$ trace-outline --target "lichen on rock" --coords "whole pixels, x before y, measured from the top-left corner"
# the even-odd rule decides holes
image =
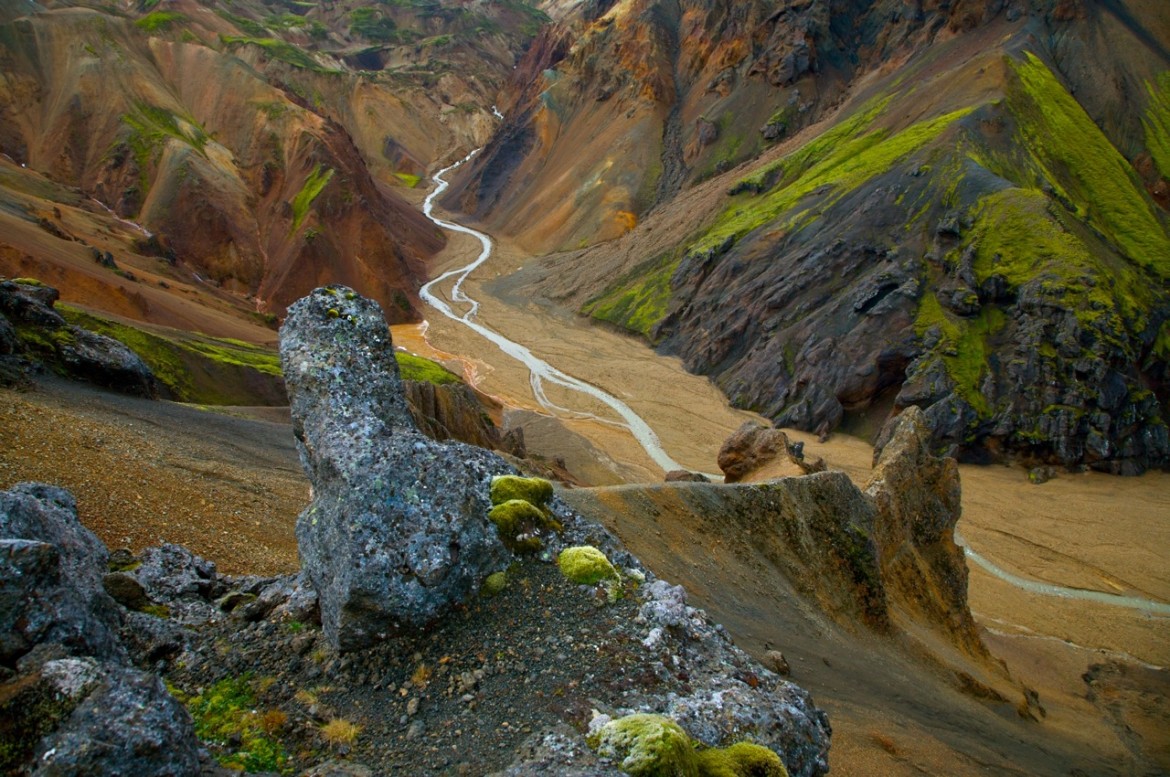
[[[590,740],[602,758],[613,759],[622,771],[635,777],[695,777],[699,775],[698,758],[690,738],[676,722],[660,715],[637,713],[604,723],[591,735]]]
[[[616,570],[604,553],[592,546],[577,546],[564,549],[558,557],[558,565],[563,575],[573,583],[588,585],[595,585],[606,580],[618,580],[619,576]]]
[[[292,306],[281,330],[281,357],[302,464],[313,485],[314,500],[297,521],[297,538],[304,569],[319,597],[323,629],[332,646],[342,650],[359,649],[407,628],[425,625],[452,605],[476,595],[485,576],[505,566],[508,554],[490,519],[487,495],[491,476],[516,471],[497,455],[460,443],[438,443],[418,432],[405,401],[388,326],[377,303],[342,287],[319,288]]]

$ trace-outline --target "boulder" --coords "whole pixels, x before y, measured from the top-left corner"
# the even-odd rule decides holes
[[[102,664],[91,658],[70,658],[47,662],[41,670],[42,681],[50,684],[57,699],[68,700],[73,710],[51,734],[43,738],[37,747],[33,775],[134,775],[138,777],[156,777],[199,774],[198,745],[191,719],[185,708],[171,696],[160,677],[124,667]]]
[[[748,420],[725,441],[718,454],[717,462],[724,474],[726,483],[736,483],[749,479],[764,479],[788,476],[800,476],[808,473],[810,469],[803,461],[803,456],[798,458],[793,452],[787,436],[783,431]]]
[[[692,482],[707,483],[712,482],[706,475],[685,470],[672,470],[665,473],[664,482]]]
[[[281,359],[290,399],[293,427],[303,465],[313,487],[314,500],[297,520],[297,538],[303,569],[318,595],[323,629],[329,642],[340,651],[363,648],[385,637],[431,621],[452,605],[474,596],[486,576],[506,565],[509,555],[488,518],[488,489],[491,477],[516,471],[498,456],[461,443],[438,443],[419,432],[407,406],[388,328],[378,304],[341,286],[317,289],[291,306],[280,332]]]
[[[66,320],[52,308],[59,297],[58,290],[35,281],[2,281],[0,288],[0,355],[18,353],[26,350],[12,325],[20,327],[27,332],[33,345],[28,349],[29,355],[50,363],[67,376],[132,395],[153,398],[158,396],[158,383],[151,370],[134,351],[115,339],[67,324]]]
[[[117,638],[120,621],[118,607],[102,587],[108,552],[95,535],[80,524],[72,496],[64,490],[43,484],[23,483],[6,492],[0,492],[0,663],[9,665],[39,644],[61,644],[68,652],[124,660],[125,652]]]
[[[57,352],[57,357],[64,369],[71,377],[134,396],[156,398],[158,394],[157,382],[151,370],[136,353],[117,340],[77,327],[68,327],[68,336],[59,338]]]

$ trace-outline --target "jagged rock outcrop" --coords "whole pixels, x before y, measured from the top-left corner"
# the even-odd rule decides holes
[[[76,655],[89,655],[104,659],[125,660],[125,652],[117,638],[120,620],[116,604],[105,592],[101,580],[106,571],[107,550],[95,535],[78,522],[75,499],[65,490],[41,484],[24,483],[0,494],[0,563],[4,573],[0,578],[0,662],[9,667],[39,644],[55,644]]]
[[[892,434],[879,456],[864,492],[876,503],[878,517],[873,528],[881,579],[889,599],[917,620],[948,635],[951,641],[972,655],[982,657],[987,655],[966,600],[968,572],[964,552],[954,541],[954,530],[961,513],[961,488],[956,460],[931,454],[931,432],[922,410],[912,406],[896,417]]]
[[[0,338],[9,345],[0,347],[0,360],[7,361],[20,357],[44,362],[71,378],[84,381],[132,395],[154,398],[158,393],[158,384],[150,368],[131,350],[119,341],[70,324],[53,308],[59,297],[58,289],[37,282],[4,280],[0,282]]]
[[[517,428],[504,433],[492,422],[482,401],[472,388],[464,383],[438,384],[428,381],[409,381],[403,381],[404,392],[413,420],[420,431],[437,441],[456,440],[484,449],[502,451],[518,458],[525,458],[526,452],[522,428]]]
[[[198,745],[188,712],[168,692],[160,677],[127,666],[131,655],[118,634],[128,616],[102,588],[109,554],[98,538],[80,524],[72,495],[60,488],[26,482],[0,494],[0,647],[0,740],[0,770],[37,775],[82,774],[193,775],[198,773]]]
[[[297,520],[297,537],[305,572],[319,595],[324,632],[336,647],[345,650],[365,647],[405,628],[423,626],[451,606],[476,593],[485,577],[505,566],[508,554],[489,519],[488,483],[494,475],[515,473],[513,468],[494,454],[459,443],[440,444],[419,433],[406,406],[389,332],[378,304],[342,287],[320,288],[291,307],[281,331],[281,359],[290,398],[294,429],[305,470],[313,485],[314,500]]]

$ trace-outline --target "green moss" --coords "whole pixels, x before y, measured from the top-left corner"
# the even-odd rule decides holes
[[[620,578],[616,570],[606,556],[597,548],[590,546],[569,547],[562,551],[558,558],[558,565],[563,575],[574,584],[595,585],[606,580],[619,580]]]
[[[969,320],[953,317],[944,310],[933,292],[927,292],[921,299],[915,325],[916,332],[921,336],[936,328],[941,337],[936,351],[955,387],[956,392],[982,417],[990,415],[991,409],[981,390],[982,381],[988,369],[986,339],[988,335],[1002,327],[1004,319],[1002,312],[991,308],[984,309],[977,318]]]
[[[308,213],[309,209],[312,204],[332,178],[335,171],[318,164],[306,179],[301,189],[294,197],[291,203],[293,214],[292,232],[298,229]]]
[[[171,613],[168,606],[161,604],[151,604],[141,608],[141,612],[160,618],[169,618]]]
[[[403,380],[410,380],[420,382],[428,382],[440,385],[458,383],[462,382],[460,377],[451,372],[438,363],[422,357],[402,351],[395,351],[395,357]]]
[[[1170,71],[1161,73],[1154,84],[1146,84],[1151,99],[1143,118],[1146,144],[1161,176],[1170,179]]]
[[[882,130],[859,134],[879,108],[874,108],[850,120],[771,166],[765,167],[742,183],[750,188],[764,188],[767,179],[781,169],[785,172],[779,182],[762,196],[740,195],[688,249],[691,254],[715,249],[729,238],[737,240],[759,227],[787,216],[783,226],[787,230],[818,215],[847,193],[869,180],[888,171],[894,164],[934,140],[951,125],[971,112],[974,108],[965,108],[920,122],[894,135]],[[815,192],[823,196],[819,204],[805,208],[798,208],[802,201]]]
[[[650,338],[654,327],[666,316],[671,294],[670,281],[680,262],[676,255],[668,254],[645,265],[622,277],[599,296],[583,305],[582,311],[596,319],[608,322]]]
[[[401,172],[394,172],[395,177],[403,183],[409,188],[415,188],[422,180],[420,176],[413,174]]]
[[[495,525],[502,542],[512,551],[518,553],[530,553],[543,549],[543,542],[536,533],[548,527],[549,522],[545,512],[538,507],[522,499],[512,499],[496,505],[491,510],[488,517]]]
[[[297,68],[319,72],[334,72],[323,66],[304,50],[284,40],[260,35],[250,36],[221,36],[222,43],[230,45],[251,45],[263,49],[271,58],[276,59]]]
[[[0,695],[0,774],[29,774],[29,762],[42,738],[56,729],[72,712],[76,705],[72,700],[56,693],[49,684],[34,676],[16,679],[5,686],[4,693]]]
[[[699,772],[702,777],[788,777],[788,773],[783,763],[777,754],[769,748],[749,742],[740,742],[725,748],[714,748],[703,750],[698,753],[698,762]]]
[[[175,397],[183,401],[213,405],[238,403],[239,398],[222,392],[222,373],[217,375],[214,370],[247,370],[273,377],[281,376],[279,356],[274,350],[236,340],[215,338],[193,333],[176,333],[174,337],[168,337],[94,315],[66,305],[58,305],[57,309],[70,324],[116,339],[136,353]]]
[[[1154,208],[1132,168],[1042,61],[1028,52],[1023,61],[1009,60],[1016,77],[1009,89],[1009,103],[1039,168],[1038,173],[1067,199],[1077,215],[1103,234],[1131,261],[1150,268],[1163,278],[1170,277],[1170,236],[1155,214]]]
[[[186,17],[180,13],[172,11],[154,11],[139,19],[134,22],[135,26],[149,33],[151,33],[166,29],[176,22],[185,21]]]
[[[196,734],[205,741],[217,746],[217,760],[225,766],[249,772],[286,771],[289,765],[289,759],[279,742],[267,736],[262,730],[262,715],[257,709],[257,698],[248,677],[222,679],[188,701],[188,708],[194,721]]]
[[[11,282],[22,285],[36,287],[43,287],[47,285],[38,279],[32,278],[22,277],[12,279]]]
[[[544,479],[506,475],[494,477],[490,487],[490,498],[493,505],[498,505],[513,500],[523,500],[539,508],[545,508],[554,495],[552,483]]]
[[[506,571],[499,571],[486,577],[480,592],[486,596],[495,596],[501,593],[506,589],[508,580]]]
[[[611,721],[590,737],[590,743],[601,756],[613,759],[621,771],[636,777],[699,777],[699,761],[689,736],[671,719],[658,715],[638,713]]]

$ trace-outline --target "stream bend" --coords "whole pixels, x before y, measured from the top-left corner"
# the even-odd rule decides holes
[[[493,250],[493,242],[488,234],[434,216],[434,202],[450,186],[443,176],[476,156],[478,149],[460,161],[441,170],[432,177],[437,186],[424,200],[423,214],[441,228],[469,235],[477,239],[482,247],[476,259],[462,267],[447,271],[421,287],[420,296],[425,302],[446,317],[467,327],[494,344],[506,355],[521,362],[528,368],[533,396],[540,405],[554,414],[559,413],[611,423],[592,414],[576,411],[556,405],[547,396],[544,389],[546,382],[592,397],[614,410],[622,419],[622,426],[628,430],[655,463],[665,471],[685,469],[665,451],[653,429],[624,402],[599,388],[554,367],[537,356],[528,348],[507,338],[476,320],[479,304],[463,291],[462,285],[469,275],[487,261]],[[433,291],[437,285],[453,280],[449,296],[453,304],[466,305],[466,312],[459,312]]]

